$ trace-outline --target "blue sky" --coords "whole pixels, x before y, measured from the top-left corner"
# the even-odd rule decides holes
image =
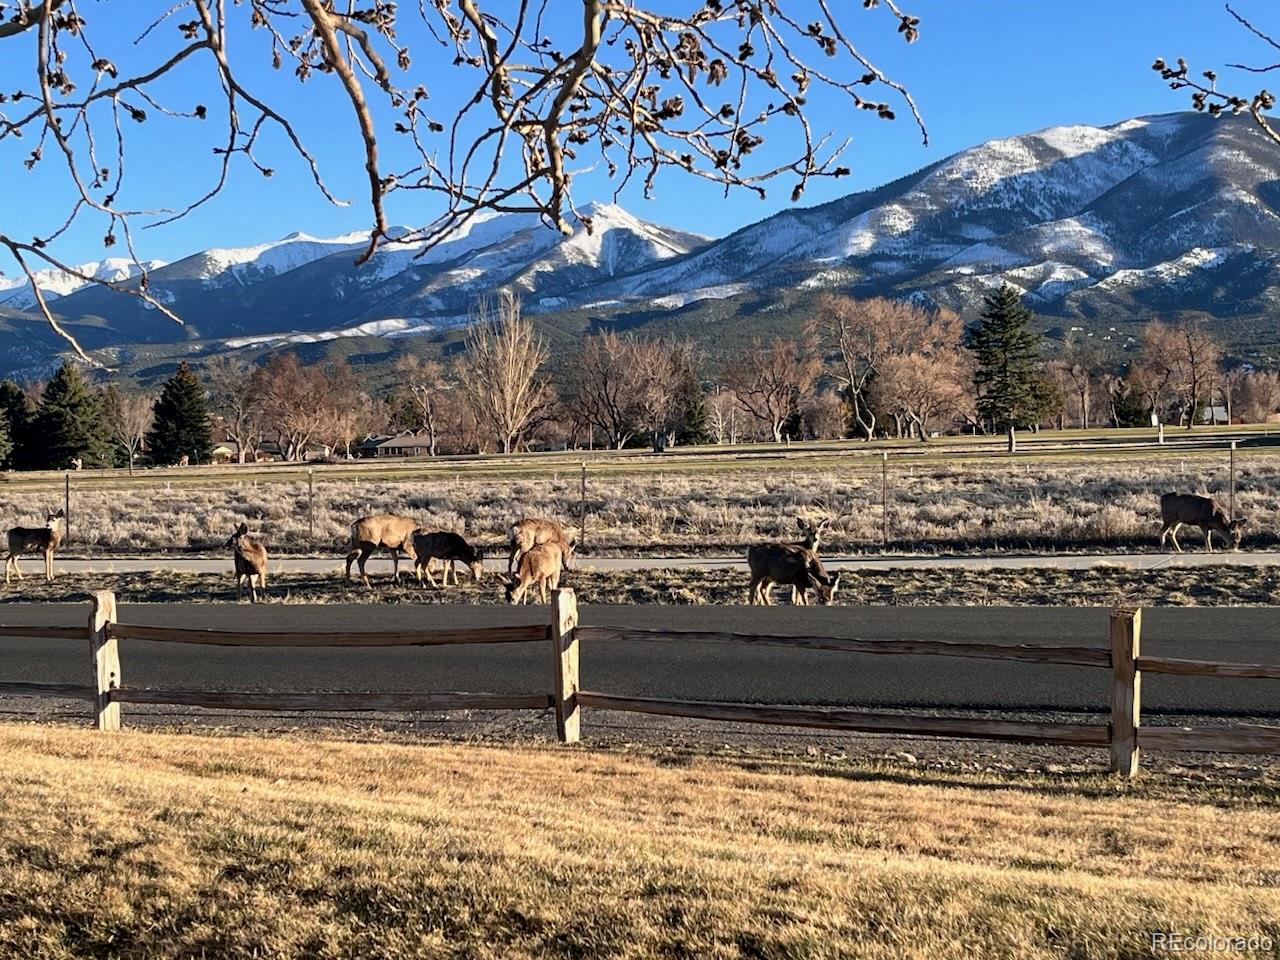
[[[839,0],[861,46],[886,72],[912,89],[929,128],[927,149],[903,111],[892,124],[815,97],[811,117],[815,129],[854,137],[845,159],[854,175],[813,185],[803,201],[812,204],[876,186],[981,141],[1067,123],[1105,124],[1136,115],[1187,109],[1186,95],[1168,90],[1149,68],[1155,56],[1187,56],[1194,68],[1223,67],[1228,61],[1266,62],[1268,47],[1246,34],[1217,2],[1202,0],[902,0],[903,8],[921,17],[921,39],[911,47],[899,41],[884,10],[864,12],[855,0]],[[347,208],[334,208],[315,190],[304,167],[274,133],[265,138],[260,157],[278,172],[268,181],[243,162],[234,163],[232,184],[220,197],[185,221],[138,234],[139,255],[171,260],[205,247],[256,244],[299,230],[321,236],[360,230],[369,224],[359,143],[349,109],[339,97],[333,76],[318,76],[301,88],[288,72],[270,70],[260,34],[241,40],[237,60],[250,87],[295,119],[336,194],[353,200]],[[170,202],[193,199],[215,174],[211,151],[223,134],[220,123],[154,121],[130,128],[129,183],[143,189],[123,196]],[[656,199],[645,202],[637,184],[621,197],[622,204],[646,219],[719,236],[786,207],[789,184],[775,183],[766,202],[741,193],[724,200],[721,191],[669,172],[659,178]],[[65,213],[71,194],[53,156],[32,174],[21,167],[31,142],[0,141],[0,229],[20,238],[51,230]],[[168,7],[170,0],[82,0],[99,51],[125,68],[147,62],[171,40],[132,46],[137,27]],[[443,106],[459,88],[459,75],[444,56],[409,38],[417,57],[412,76],[425,82]],[[177,107],[205,101],[217,116],[206,67],[193,64],[164,88],[164,102]],[[86,218],[84,224],[57,242],[53,252],[75,263],[103,257],[103,222]],[[390,206],[393,223],[426,223],[437,211],[425,198],[399,196]],[[0,67],[0,89],[11,91],[25,84],[24,53],[8,40]],[[608,199],[613,190],[601,172],[578,178],[574,200]],[[1267,24],[1267,0],[1239,0],[1235,8]],[[1257,80],[1222,68],[1224,80],[1248,91]],[[551,0],[556,13],[573,14],[572,0]],[[684,9],[685,0],[664,0],[670,7]],[[415,3],[403,3],[404,17],[411,17]]]

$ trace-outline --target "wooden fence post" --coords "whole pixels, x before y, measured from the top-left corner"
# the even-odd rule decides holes
[[[558,738],[562,743],[577,743],[580,738],[580,723],[578,697],[579,687],[579,653],[576,632],[578,616],[575,592],[571,589],[557,589],[552,593],[550,634],[555,662],[555,680],[552,694]]]
[[[98,591],[93,594],[88,624],[91,656],[94,664],[96,693],[95,700],[95,713],[96,729],[103,731],[116,731],[120,729],[120,705],[112,699],[112,691],[120,686],[121,676],[117,639],[109,632],[109,625],[116,620],[116,598],[112,591]]]
[[[1110,631],[1113,684],[1110,733],[1111,745],[1111,771],[1130,778],[1137,774],[1140,762],[1140,752],[1137,741],[1138,730],[1141,724],[1141,673],[1137,670],[1136,661],[1140,654],[1141,620],[1141,609],[1115,608],[1110,614]]]

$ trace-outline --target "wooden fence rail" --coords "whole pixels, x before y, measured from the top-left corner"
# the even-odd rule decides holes
[[[1009,644],[931,640],[884,640],[578,625],[577,601],[572,590],[557,590],[546,623],[502,627],[356,633],[251,632],[150,626],[118,622],[114,594],[100,591],[92,599],[86,628],[0,625],[0,638],[89,639],[94,676],[92,685],[0,681],[0,695],[84,699],[93,702],[97,729],[119,730],[121,704],[160,704],[250,710],[398,711],[480,709],[552,710],[561,742],[579,740],[581,709],[588,708],[713,720],[889,734],[1109,748],[1112,770],[1125,776],[1137,774],[1143,749],[1280,754],[1280,727],[1243,724],[1210,727],[1146,726],[1141,723],[1141,689],[1143,672],[1184,676],[1280,679],[1280,665],[1218,662],[1141,655],[1141,610],[1117,609],[1111,612],[1108,646]],[[641,697],[579,689],[579,651],[581,642],[719,643],[743,646],[776,646],[869,655],[965,657],[1040,664],[1109,668],[1112,677],[1109,723],[1044,723],[985,718],[935,717],[858,710]],[[118,641],[122,638],[157,642],[247,646],[354,647],[550,642],[552,674],[549,690],[517,694],[458,692],[287,692],[140,688],[123,684]]]

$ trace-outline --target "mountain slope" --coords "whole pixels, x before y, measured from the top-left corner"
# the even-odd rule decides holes
[[[251,248],[208,250],[150,271],[150,289],[187,321],[181,328],[138,301],[97,287],[57,291],[57,308],[90,348],[169,343],[205,350],[429,333],[463,322],[479,298],[504,287],[520,293],[529,313],[569,318],[575,330],[611,321],[671,331],[688,315],[691,335],[699,335],[694,304],[724,302],[721,318],[746,308],[756,317],[784,303],[786,312],[820,289],[915,298],[972,313],[982,293],[1002,281],[1017,285],[1047,322],[1127,324],[1184,310],[1205,311],[1255,341],[1269,327],[1280,293],[1280,151],[1248,120],[1181,113],[1132,119],[1105,127],[1065,126],[989,142],[957,153],[887,185],[810,208],[792,208],[716,241],[649,223],[610,203],[587,206],[596,229],[563,237],[529,215],[479,215],[446,241],[425,252],[405,228],[364,267],[353,264],[362,235],[320,239],[298,234]]]
[[[1219,120],[1188,113],[1133,119],[1107,127],[1060,127],[985,144],[955,155],[888,186],[809,209],[788,211],[746,228],[675,263],[584,292],[583,302],[728,295],[785,284],[846,287],[856,292],[920,296],[956,307],[970,307],[979,292],[1003,280],[1020,287],[1041,312],[1071,316],[1111,305],[1135,309],[1203,308],[1220,315],[1270,310],[1275,277],[1259,285],[1254,277],[1243,299],[1206,293],[1201,274],[1222,269],[1270,272],[1280,244],[1280,151],[1243,117]],[[1169,287],[1186,291],[1185,305]]]
[[[114,282],[123,282],[139,275],[139,265],[126,258],[108,258],[103,260],[72,266],[78,273],[99,280]],[[33,271],[36,285],[47,302],[64,297],[86,286],[86,282],[79,277],[54,268]],[[36,306],[36,297],[26,276],[14,270],[14,274],[0,275],[0,306],[19,311]],[[165,266],[164,260],[143,260],[140,265],[149,272]]]

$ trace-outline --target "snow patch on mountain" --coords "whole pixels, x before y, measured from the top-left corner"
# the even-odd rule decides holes
[[[653,299],[651,305],[663,309],[678,309],[696,301],[712,299],[727,299],[745,292],[750,289],[749,285],[741,283],[705,287],[681,293]]]
[[[1220,266],[1233,255],[1250,251],[1252,247],[1210,248],[1196,247],[1176,259],[1141,268],[1119,270],[1097,284],[1098,290],[1107,290],[1139,284],[1159,284],[1166,285],[1183,281],[1198,271],[1207,270]]]
[[[72,266],[77,273],[97,280],[118,283],[134,278],[144,270],[149,273],[166,265],[162,260],[143,260],[140,265],[127,258],[105,258],[107,259]],[[36,284],[47,302],[68,295],[86,286],[87,281],[76,275],[55,268],[33,271]],[[35,295],[25,275],[15,269],[12,273],[0,274],[0,305],[24,311],[36,305]]]

